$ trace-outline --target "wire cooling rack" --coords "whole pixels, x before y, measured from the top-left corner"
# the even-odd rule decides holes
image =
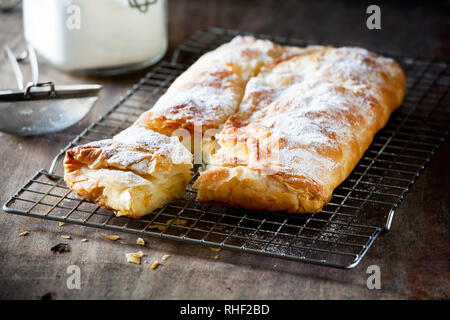
[[[204,204],[196,202],[196,191],[189,185],[185,196],[140,219],[117,217],[110,211],[81,199],[67,188],[62,177],[61,159],[67,149],[76,145],[110,137],[127,128],[163,94],[174,79],[202,54],[233,38],[239,32],[220,29],[211,29],[197,33],[174,53],[172,60],[159,63],[105,114],[87,128],[57,155],[49,171],[41,169],[13,195],[4,206],[5,212],[99,228],[157,237],[284,258],[311,263],[343,268],[353,268],[359,263],[377,237],[382,233],[389,230],[394,214],[410,188],[448,134],[450,126],[450,99],[448,94],[450,81],[449,63],[431,59],[394,57],[406,70],[408,90],[403,105],[391,117],[388,125],[377,134],[372,144],[351,174],[335,191],[330,203],[319,213],[295,215],[238,209],[209,204]],[[303,46],[311,43],[286,38],[255,35],[261,38],[268,38],[281,44]]]

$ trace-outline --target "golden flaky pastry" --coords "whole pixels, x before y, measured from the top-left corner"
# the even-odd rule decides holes
[[[139,126],[132,126],[111,139],[99,141],[75,147],[67,151],[64,163],[66,185],[78,195],[109,209],[113,209],[118,216],[140,217],[166,204],[176,198],[184,195],[185,187],[191,178],[192,154],[174,137],[168,137]]]
[[[308,47],[304,48],[281,46],[267,40],[260,40],[249,36],[239,37],[204,55],[179,77],[149,111],[142,114],[133,126],[112,139],[96,142],[68,150],[65,161],[65,178],[68,185],[76,193],[121,215],[136,217],[142,216],[182,195],[189,180],[192,161],[190,150],[198,157],[196,133],[200,133],[201,160],[207,166],[193,186],[198,189],[198,201],[219,202],[230,206],[296,213],[320,211],[330,199],[333,191],[351,172],[370,144],[374,136],[387,122],[391,113],[401,104],[405,91],[405,75],[400,66],[391,59],[382,57],[359,48]]]
[[[370,144],[376,132],[386,124],[391,113],[401,104],[405,90],[405,76],[403,70],[391,59],[385,58],[359,48],[325,48],[310,54],[295,56],[265,68],[247,83],[245,95],[237,114],[231,117],[216,138],[220,148],[212,157],[211,162],[195,183],[193,188],[198,188],[198,200],[203,201],[214,201],[233,206],[274,211],[284,211],[292,213],[317,212],[330,200],[333,191],[351,172]]]
[[[195,63],[176,79],[166,92],[155,104],[151,109],[140,116],[136,123],[166,135],[177,135],[183,137],[183,144],[194,152],[194,132],[200,133],[199,143],[195,148],[203,148],[204,157],[208,157],[212,147],[211,142],[214,136],[229,117],[237,112],[245,91],[246,84],[262,67],[280,59],[284,59],[295,54],[305,54],[315,50],[320,47],[297,48],[280,46],[271,41],[258,39],[250,36],[237,36],[231,41],[201,56]]]
[[[209,128],[218,128],[222,124],[232,115],[236,113],[245,90],[245,86],[249,78],[257,73],[263,64],[268,63],[281,56],[283,52],[282,47],[270,41],[256,39],[252,37],[236,37],[230,42],[223,45],[218,48],[203,55],[195,63],[176,79],[167,91],[150,110],[142,114],[137,123],[158,132],[169,135],[176,129],[186,129],[192,134],[196,123],[203,127],[203,131]]]

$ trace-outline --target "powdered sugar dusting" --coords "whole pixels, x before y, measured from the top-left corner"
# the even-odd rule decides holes
[[[240,99],[240,94],[228,88],[218,88],[203,86],[199,86],[172,93],[169,95],[165,95],[160,98],[152,110],[152,114],[156,116],[163,116],[175,120],[186,120],[192,122],[200,122],[206,124],[212,122],[219,122],[223,123],[231,114],[235,113]],[[167,108],[168,105],[173,106],[181,106],[178,108]]]
[[[346,48],[332,49],[328,48],[308,56],[297,56],[282,62],[274,67],[263,70],[259,75],[248,82],[243,100],[239,108],[238,123],[230,122],[217,137],[221,148],[213,158],[213,165],[241,165],[245,163],[249,168],[258,169],[269,166],[273,171],[328,186],[337,184],[333,179],[334,173],[342,172],[344,152],[349,152],[352,145],[364,150],[364,141],[357,132],[368,130],[374,133],[378,123],[377,112],[383,112],[384,106],[376,102],[381,100],[380,92],[388,85],[389,75],[395,68],[393,61],[373,54],[364,49],[356,48]],[[278,154],[274,156],[274,151],[261,153],[261,149],[273,149],[274,145],[279,147]],[[238,151],[243,149],[247,150],[247,154]],[[248,143],[247,148],[238,145]],[[251,154],[258,151],[259,155]]]
[[[166,92],[149,112],[152,118],[163,117],[167,119],[190,123],[199,122],[214,127],[218,127],[226,121],[228,117],[236,113],[243,95],[247,81],[258,72],[261,66],[268,63],[281,56],[284,52],[282,47],[268,40],[261,40],[250,37],[237,36],[233,40],[202,56],[185,72],[179,76]]]
[[[117,135],[113,139],[114,141],[128,145],[132,145],[140,147],[143,146],[143,148],[156,154],[163,155],[171,159],[172,162],[176,164],[181,163],[191,163],[192,157],[191,153],[180,143],[177,137],[169,137],[158,133],[140,126],[131,126]],[[123,160],[125,163],[126,159]]]
[[[118,134],[113,139],[109,139],[93,142],[80,147],[85,148],[93,147],[101,149],[101,156],[97,157],[96,161],[88,164],[91,169],[98,169],[104,167],[104,162],[111,166],[121,169],[130,169],[140,174],[147,174],[152,172],[155,164],[153,160],[157,157],[164,157],[169,159],[173,164],[184,164],[191,165],[192,159],[192,154],[180,143],[176,137],[168,137],[139,126],[133,126]]]

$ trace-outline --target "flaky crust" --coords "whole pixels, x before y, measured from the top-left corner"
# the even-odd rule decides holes
[[[113,138],[75,147],[67,151],[64,162],[65,174],[64,178],[68,187],[81,197],[115,211],[118,216],[123,215],[138,218],[184,194],[184,189],[191,178],[192,156],[188,150],[174,137],[170,138],[138,126],[132,126]]]
[[[283,47],[266,40],[259,40],[252,37],[237,37],[230,42],[204,55],[176,80],[150,110],[142,114],[133,126],[112,139],[96,142],[68,150],[65,160],[65,180],[72,190],[88,200],[113,210],[119,215],[140,217],[182,195],[189,180],[192,156],[187,149],[195,151],[191,140],[184,148],[175,136],[202,134],[203,163],[208,165],[193,186],[198,189],[198,201],[217,202],[230,206],[295,213],[311,213],[320,211],[330,200],[334,189],[349,175],[372,141],[374,136],[387,122],[391,113],[401,104],[405,91],[405,75],[399,65],[392,60],[358,48],[305,47]]]
[[[293,49],[289,50],[267,40],[260,40],[250,36],[238,36],[231,41],[208,53],[199,58],[192,66],[176,79],[167,91],[148,112],[143,113],[136,123],[169,136],[177,129],[186,129],[192,134],[197,123],[203,127],[197,130],[203,131],[213,128],[217,128],[222,124],[232,115],[236,113],[243,95],[247,81],[258,72],[262,65],[267,64],[290,53],[299,53]]]
[[[309,188],[298,189],[295,191],[291,191],[288,185],[283,182],[278,176],[261,174],[259,171],[253,170],[245,166],[236,166],[234,167],[215,167],[205,171],[196,182],[194,187],[199,188],[198,193],[198,200],[205,202],[216,202],[225,204],[230,206],[273,211],[284,211],[289,213],[304,212],[314,213],[324,204],[318,199],[305,197]],[[201,187],[206,184],[208,187]]]
[[[325,48],[311,54],[294,56],[261,70],[260,74],[249,81],[238,113],[230,118],[223,129],[216,137],[220,149],[214,154],[207,170],[201,174],[193,186],[199,189],[198,195],[199,201],[213,201],[253,209],[294,212],[318,212],[331,198],[333,190],[349,175],[370,144],[376,132],[386,124],[390,115],[401,103],[405,90],[405,76],[402,70],[393,60],[379,56],[360,48]]]

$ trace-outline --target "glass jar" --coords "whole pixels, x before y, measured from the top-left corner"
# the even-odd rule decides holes
[[[68,72],[88,74],[117,74],[143,68],[155,63],[163,57],[167,49],[167,0],[162,0],[23,0],[23,15],[25,39],[34,47],[41,57],[57,68]]]

